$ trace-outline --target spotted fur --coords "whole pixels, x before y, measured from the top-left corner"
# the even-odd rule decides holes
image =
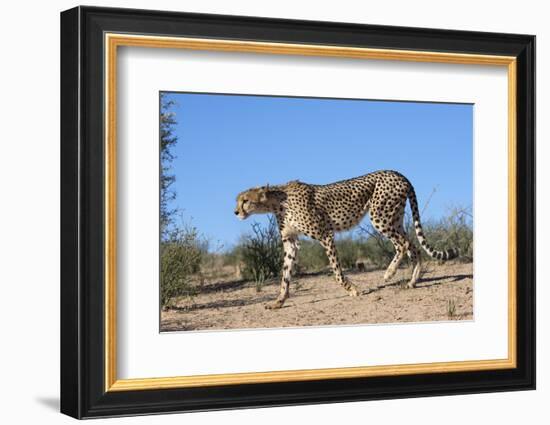
[[[457,249],[438,251],[428,244],[423,233],[416,195],[413,187],[409,180],[398,172],[385,170],[371,173],[363,176],[325,185],[315,185],[293,180],[285,185],[257,187],[238,194],[235,214],[242,219],[257,213],[272,213],[276,216],[284,248],[284,260],[280,294],[274,303],[270,304],[267,308],[280,308],[288,297],[291,271],[298,249],[298,235],[305,235],[317,240],[324,248],[337,281],[352,296],[358,295],[358,290],[343,274],[337,255],[334,239],[335,233],[353,228],[368,214],[375,229],[392,242],[396,252],[384,275],[386,281],[392,278],[406,253],[411,261],[413,270],[408,286],[413,288],[420,275],[420,253],[415,244],[410,242],[403,228],[404,209],[407,199],[409,199],[417,238],[421,246],[432,258],[444,261],[457,257],[459,253]]]

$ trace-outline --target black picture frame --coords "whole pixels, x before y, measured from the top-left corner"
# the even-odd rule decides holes
[[[61,13],[61,413],[80,418],[321,403],[535,389],[535,37],[531,35],[504,34],[336,23],[124,9],[77,7]],[[111,392],[105,391],[104,292],[105,249],[104,232],[105,183],[104,144],[104,36],[106,32],[129,33],[289,43],[514,56],[517,60],[517,336],[517,367],[512,369],[288,382]]]

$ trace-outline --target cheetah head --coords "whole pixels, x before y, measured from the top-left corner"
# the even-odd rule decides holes
[[[264,187],[259,187],[250,189],[240,193],[237,197],[237,205],[234,214],[243,220],[252,214],[265,213],[272,211],[269,205],[269,198],[268,194],[269,190],[268,186]]]

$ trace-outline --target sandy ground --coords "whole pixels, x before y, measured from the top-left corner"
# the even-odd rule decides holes
[[[277,310],[266,310],[265,304],[275,299],[279,291],[279,281],[266,282],[259,292],[253,282],[240,281],[204,284],[201,294],[194,297],[179,300],[171,310],[161,312],[161,331],[205,330],[286,327],[353,324],[390,323],[459,320],[473,320],[473,274],[472,263],[439,264],[429,263],[423,265],[423,276],[415,289],[404,289],[403,285],[410,274],[408,269],[400,269],[390,283],[384,284],[383,279],[384,270],[365,272],[346,272],[348,276],[364,294],[358,297],[350,297],[335,281],[332,275],[327,273],[295,277],[291,283],[290,297],[282,308]]]

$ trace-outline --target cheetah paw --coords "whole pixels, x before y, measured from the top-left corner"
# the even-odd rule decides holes
[[[348,290],[349,296],[356,297],[358,297],[360,294],[358,288],[354,286],[353,286],[349,289]]]
[[[273,310],[282,308],[283,304],[284,304],[284,300],[280,300],[278,299],[273,302],[265,305],[265,309]]]

